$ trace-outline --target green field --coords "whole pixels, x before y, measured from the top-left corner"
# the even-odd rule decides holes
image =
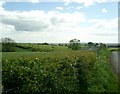
[[[71,51],[71,49],[70,49],[66,46],[52,45],[54,44],[49,45],[51,44],[47,45],[45,45],[34,43],[35,44],[31,43],[32,44],[26,43],[20,43],[22,44],[17,44],[17,46],[15,48],[15,52],[64,52]]]
[[[110,48],[107,50],[112,51],[120,51],[120,48]]]
[[[117,92],[118,90],[117,77],[113,76],[112,70],[109,63],[109,57],[108,59],[110,52],[107,50],[101,50],[97,55],[95,51],[72,51],[68,50],[59,52],[57,52],[57,50],[62,48],[62,46],[59,48],[56,47],[56,52],[7,52],[3,52],[3,57],[2,62],[3,68],[2,66],[3,72],[2,71],[3,78],[2,76],[3,82],[2,81],[3,85],[4,92],[7,92],[12,94],[15,93],[49,93],[54,93],[54,94],[58,93],[63,92],[67,94],[73,92]]]

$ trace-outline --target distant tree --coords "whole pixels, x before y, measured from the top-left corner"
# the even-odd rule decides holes
[[[42,45],[49,45],[49,44],[45,42],[46,43],[42,43]]]
[[[94,46],[97,46],[95,47],[99,46],[99,43],[95,43]]]
[[[106,49],[107,48],[106,44],[100,43],[100,49]]]
[[[61,46],[61,44],[57,44],[60,46]]]
[[[15,48],[16,44],[14,40],[10,38],[3,38],[1,39],[2,47],[2,52],[11,52],[15,51]]]
[[[68,44],[65,44],[65,46],[68,46]]]
[[[59,46],[63,46],[63,44],[58,44]]]
[[[69,46],[68,47],[74,50],[78,50],[81,49],[80,40],[76,39],[73,39],[69,41]]]
[[[100,43],[98,49],[97,53],[101,53],[100,52],[102,49],[106,49],[107,48],[106,44]]]
[[[99,45],[99,43],[94,44],[97,45]]]
[[[94,46],[94,43],[92,42],[88,42],[88,46],[90,47]]]

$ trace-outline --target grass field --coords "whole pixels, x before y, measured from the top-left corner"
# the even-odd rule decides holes
[[[114,51],[120,51],[120,48],[110,48],[107,50]]]
[[[15,52],[64,52],[71,51],[71,49],[70,49],[66,46],[52,45],[48,44],[50,45],[42,45],[35,43],[37,44],[33,44],[25,43],[23,44],[22,42],[21,44],[17,44],[17,47],[15,47]]]

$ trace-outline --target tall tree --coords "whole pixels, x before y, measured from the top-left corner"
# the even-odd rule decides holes
[[[77,39],[73,39],[69,41],[69,48],[73,49],[74,50],[79,50],[81,47],[80,42],[81,41]]]
[[[16,43],[13,39],[9,38],[3,38],[1,39],[2,45],[2,52],[11,52],[15,51],[15,47]]]

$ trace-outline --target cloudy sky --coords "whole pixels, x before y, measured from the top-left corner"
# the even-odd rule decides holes
[[[0,25],[0,29],[1,37],[8,37],[12,38],[18,42],[38,42],[59,43],[68,43],[70,39],[74,39],[75,38],[81,40],[81,42],[90,42],[90,41],[94,42],[113,43],[117,43],[118,41],[118,0],[22,0],[11,0],[7,1],[3,0],[4,1],[0,1],[0,19],[1,17]]]

